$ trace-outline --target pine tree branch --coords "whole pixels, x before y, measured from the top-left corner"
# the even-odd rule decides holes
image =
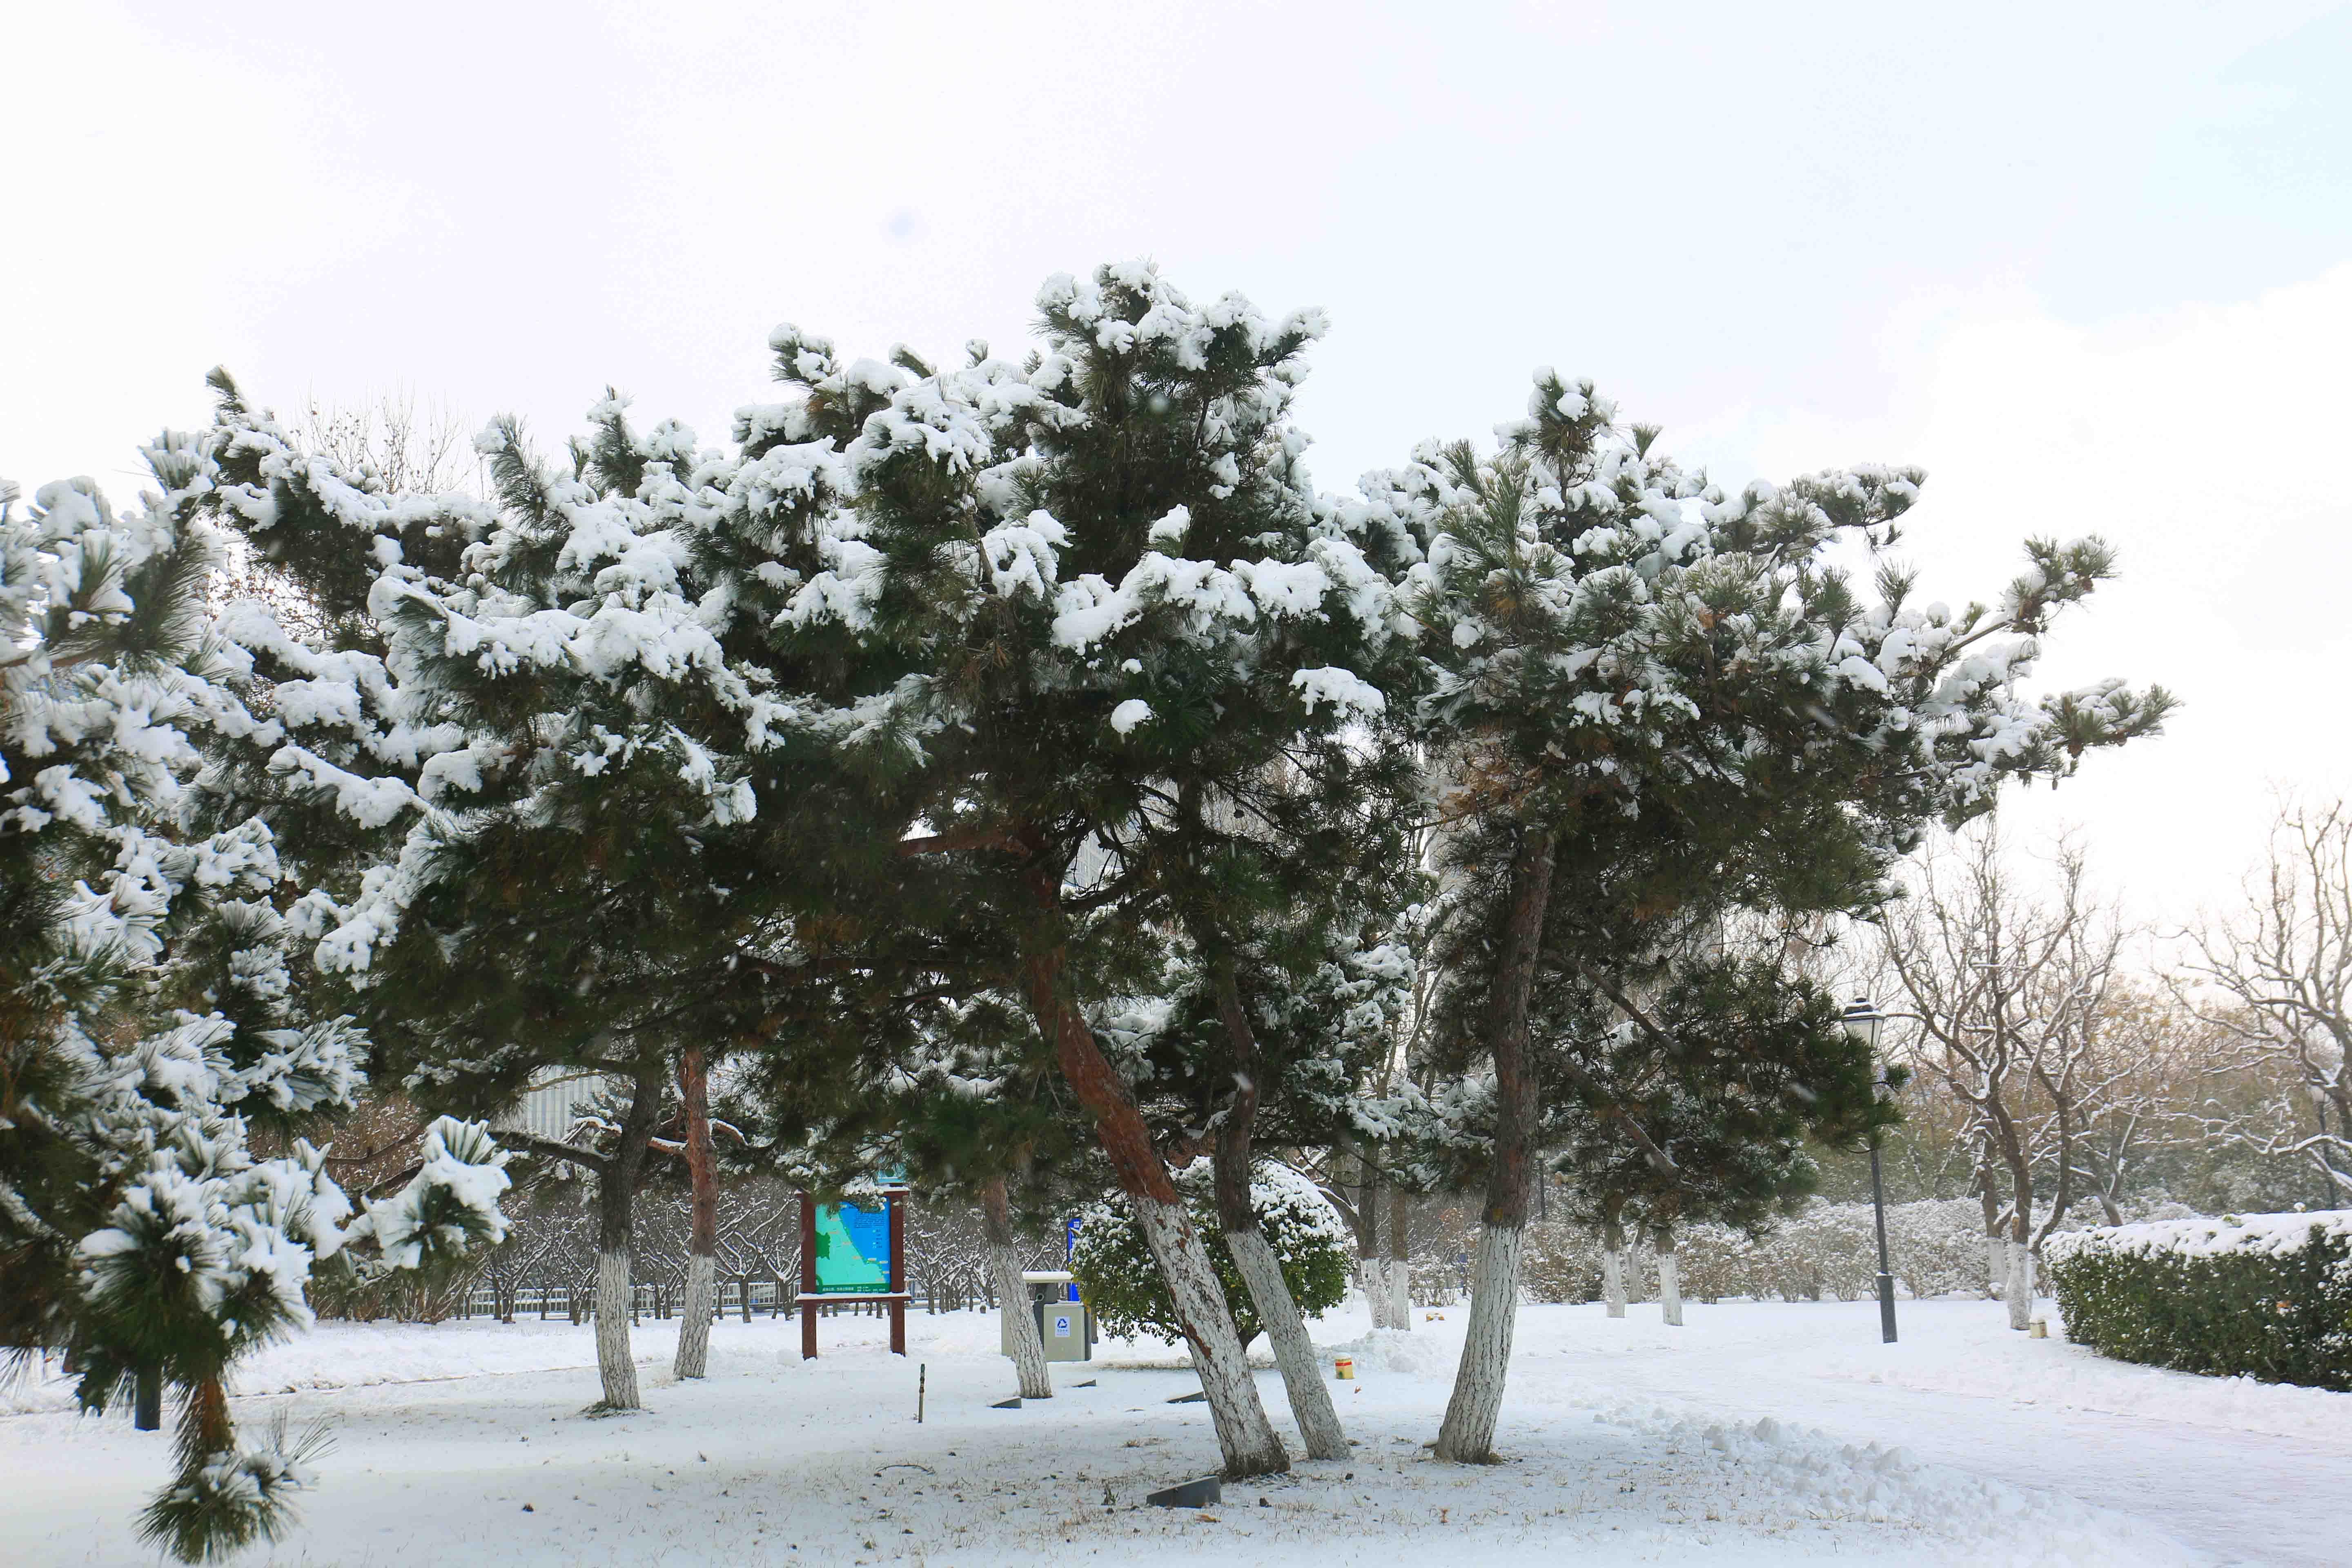
[[[1605,1092],[1599,1081],[1580,1065],[1563,1057],[1559,1065],[1575,1084],[1594,1097],[1602,1114],[1619,1124],[1653,1165],[1662,1172],[1674,1173],[1679,1169],[1670,1156],[1647,1135],[1629,1111]],[[1591,984],[1654,1039],[1671,1048],[1676,1046],[1675,1039],[1626,996],[1581,959],[1570,959],[1576,969]]]
[[[1003,827],[986,826],[959,829],[945,833],[902,838],[896,844],[896,852],[902,858],[974,848],[1000,848],[1025,856],[1027,847],[1013,831]]]
[[[525,1131],[501,1130],[499,1135],[510,1146],[525,1152],[579,1164],[602,1175],[609,1173],[612,1163],[609,1157],[563,1142],[545,1139]]]

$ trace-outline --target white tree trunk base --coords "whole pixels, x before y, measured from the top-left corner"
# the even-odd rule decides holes
[[[690,1253],[681,1310],[680,1328],[673,1370],[676,1377],[701,1379],[706,1375],[709,1341],[715,1303],[716,1281],[715,1258],[708,1255]]]
[[[603,1395],[599,1405],[605,1410],[634,1410],[641,1407],[636,1373],[631,1350],[630,1328],[633,1286],[630,1253],[625,1250],[600,1252],[594,1300],[595,1339]]]
[[[1001,1312],[1014,1348],[1013,1359],[1019,1385],[1019,1396],[1025,1400],[1051,1398],[1054,1392],[1042,1339],[1034,1315],[1031,1312],[1017,1251],[1012,1245],[991,1245],[987,1247],[989,1265],[1001,1303]]]
[[[1401,1331],[1412,1331],[1413,1312],[1411,1296],[1411,1275],[1409,1260],[1392,1258],[1388,1260],[1384,1270],[1392,1327]]]
[[[1604,1248],[1602,1254],[1603,1292],[1607,1306],[1607,1317],[1620,1320],[1626,1315],[1627,1293],[1624,1268],[1624,1255],[1622,1249]]]
[[[1494,1463],[1493,1442],[1509,1363],[1517,1300],[1525,1227],[1482,1226],[1475,1267],[1471,1309],[1461,1360],[1434,1455],[1440,1460],[1466,1463]]]
[[[1309,1459],[1348,1458],[1348,1443],[1301,1313],[1281,1273],[1280,1264],[1260,1230],[1226,1230],[1224,1239],[1261,1322],[1265,1326]]]
[[[1376,1258],[1360,1255],[1356,1261],[1356,1276],[1358,1284],[1364,1296],[1372,1329],[1377,1330],[1388,1328],[1388,1306],[1378,1275],[1379,1262]]]
[[[1661,1252],[1657,1258],[1661,1307],[1663,1321],[1669,1326],[1683,1326],[1683,1304],[1678,1278],[1678,1259],[1673,1252]]]
[[[2029,1247],[2013,1241],[2009,1244],[2010,1258],[2008,1277],[2004,1292],[2010,1325],[2015,1331],[2023,1331],[2030,1328],[2035,1292],[2035,1260]]]
[[[1129,1200],[1139,1228],[1171,1294],[1215,1426],[1228,1479],[1287,1471],[1290,1458],[1266,1417],[1208,1252],[1184,1207],[1138,1195]]]

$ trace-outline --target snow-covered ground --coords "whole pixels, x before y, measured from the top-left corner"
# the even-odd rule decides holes
[[[1228,1488],[1223,1505],[1202,1512],[1139,1508],[1145,1491],[1214,1469],[1217,1453],[1203,1406],[1165,1403],[1195,1384],[1161,1346],[1109,1344],[1092,1366],[1056,1366],[1060,1398],[999,1412],[1013,1382],[988,1314],[912,1318],[907,1362],[887,1355],[877,1320],[827,1320],[821,1361],[803,1364],[790,1321],[719,1325],[706,1383],[675,1384],[667,1373],[674,1324],[640,1328],[649,1410],[616,1419],[583,1418],[595,1390],[590,1332],[562,1324],[450,1324],[430,1329],[327,1325],[258,1359],[243,1382],[242,1422],[325,1420],[336,1437],[299,1534],[254,1563],[376,1568],[423,1561],[537,1565],[819,1563],[1003,1564],[1095,1556],[1131,1563],[1364,1563],[1901,1561],[1958,1563],[2348,1563],[2352,1549],[2352,1396],[2185,1376],[2101,1362],[2072,1345],[2011,1333],[1998,1303],[1906,1302],[1901,1345],[1877,1344],[1874,1304],[1692,1304],[1687,1328],[1664,1328],[1651,1306],[1613,1322],[1597,1307],[1525,1309],[1496,1468],[1466,1469],[1428,1460],[1465,1311],[1401,1334],[1372,1334],[1346,1309],[1316,1325],[1328,1352],[1353,1355],[1360,1381],[1338,1385],[1356,1458]],[[68,1415],[54,1381],[0,1393],[21,1413],[0,1422],[0,1563],[152,1563],[131,1537],[131,1514],[163,1475],[165,1438]],[[928,1367],[927,1421],[914,1424],[918,1364]],[[1265,1373],[1268,1407],[1285,1415],[1278,1377]]]

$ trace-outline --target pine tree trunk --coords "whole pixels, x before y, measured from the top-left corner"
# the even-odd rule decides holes
[[[1409,1254],[1411,1196],[1400,1187],[1390,1188],[1387,1284],[1391,1327],[1404,1331],[1413,1328]]]
[[[658,1064],[641,1067],[635,1076],[631,1104],[616,1144],[600,1173],[598,1259],[594,1308],[595,1333],[602,1393],[599,1407],[609,1411],[641,1408],[637,1379],[630,1346],[630,1329],[635,1311],[631,1234],[634,1196],[658,1110],[664,1075]]]
[[[1357,1248],[1356,1268],[1359,1286],[1364,1294],[1372,1329],[1382,1330],[1392,1328],[1392,1309],[1385,1263],[1379,1238],[1379,1199],[1381,1189],[1370,1177],[1374,1168],[1369,1156],[1359,1156],[1359,1168],[1368,1178],[1356,1188],[1354,1218],[1351,1224]]]
[[[1194,1367],[1216,1426],[1227,1479],[1286,1472],[1289,1458],[1267,1419],[1207,1249],[1182,1202],[1130,1196],[1138,1225],[1165,1280],[1192,1348]]]
[[[1020,1397],[1026,1399],[1052,1398],[1054,1392],[1038,1324],[1030,1306],[1010,1221],[1009,1200],[1003,1177],[992,1180],[983,1190],[982,1219],[988,1260],[1002,1303],[1002,1317],[1013,1343]]]
[[[1391,1295],[1387,1278],[1388,1268],[1386,1260],[1377,1256],[1360,1256],[1357,1261],[1358,1281],[1365,1298],[1373,1330],[1386,1330],[1394,1327]]]
[[[1267,1331],[1309,1459],[1347,1458],[1348,1444],[1301,1314],[1276,1258],[1259,1228],[1252,1197],[1252,1138],[1264,1068],[1230,956],[1220,956],[1214,965],[1219,1010],[1234,1058],[1235,1096],[1218,1131],[1213,1152],[1214,1191],[1223,1237],[1259,1320]]]
[[[1489,1006],[1487,1042],[1496,1078],[1496,1130],[1478,1248],[1472,1308],[1460,1364],[1435,1450],[1437,1458],[1453,1462],[1490,1462],[1515,1325],[1524,1237],[1531,1187],[1534,1131],[1540,1113],[1539,1089],[1530,1059],[1528,1016],[1552,870],[1551,836],[1524,831],[1510,873],[1510,910]]]
[[[1097,1134],[1171,1296],[1215,1425],[1226,1475],[1234,1479],[1287,1471],[1289,1458],[1267,1419],[1209,1255],[1173,1186],[1129,1087],[1104,1056],[1083,1016],[1062,990],[1063,950],[1052,945],[1024,956],[1024,986],[1041,1032],[1054,1043],[1058,1067],[1078,1101],[1095,1120]],[[1058,913],[1058,886],[1054,872],[1036,861],[1031,873],[1032,892],[1043,910]]]
[[[680,1055],[679,1076],[686,1134],[686,1153],[691,1185],[691,1215],[688,1260],[674,1372],[677,1377],[699,1379],[706,1375],[709,1341],[715,1310],[717,1198],[714,1150],[709,1115],[707,1058],[702,1046],[688,1045]]]
[[[1481,1228],[1475,1259],[1470,1315],[1463,1351],[1435,1456],[1454,1462],[1494,1462],[1492,1435],[1497,1421],[1510,1359],[1525,1226],[1487,1224]],[[1462,1447],[1448,1442],[1456,1432],[1465,1435]]]
[[[1622,1319],[1626,1315],[1627,1295],[1624,1264],[1625,1255],[1622,1237],[1615,1234],[1604,1237],[1602,1254],[1603,1290],[1609,1318]]]
[[[1227,1249],[1267,1331],[1308,1458],[1321,1460],[1349,1458],[1349,1446],[1301,1313],[1283,1277],[1279,1261],[1259,1228],[1238,1230],[1228,1225],[1223,1231]]]
[[[162,1428],[163,1381],[160,1370],[152,1365],[142,1365],[134,1373],[133,1427],[139,1431],[156,1431]]]
[[[601,1407],[614,1410],[635,1409],[640,1406],[637,1381],[631,1351],[629,1307],[632,1293],[631,1256],[626,1245],[616,1250],[600,1250],[594,1303],[595,1340],[602,1388]]]
[[[1654,1238],[1663,1321],[1669,1326],[1683,1326],[1683,1304],[1679,1283],[1675,1237],[1672,1226],[1661,1226],[1655,1228]]]
[[[1351,1226],[1357,1247],[1356,1269],[1359,1285],[1363,1293],[1373,1330],[1384,1330],[1392,1327],[1384,1259],[1381,1255],[1378,1233],[1378,1187],[1369,1180],[1356,1187],[1354,1217]],[[1372,1167],[1369,1157],[1360,1157],[1359,1165],[1368,1175]]]

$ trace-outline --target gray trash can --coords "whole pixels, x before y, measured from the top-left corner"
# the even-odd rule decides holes
[[[1068,1300],[1073,1276],[1063,1270],[1031,1270],[1023,1275],[1033,1318],[1043,1342],[1045,1359],[1049,1362],[1090,1362],[1094,1341],[1093,1325],[1084,1301]],[[1001,1322],[1001,1350],[1008,1357],[1013,1353],[1009,1325]]]

